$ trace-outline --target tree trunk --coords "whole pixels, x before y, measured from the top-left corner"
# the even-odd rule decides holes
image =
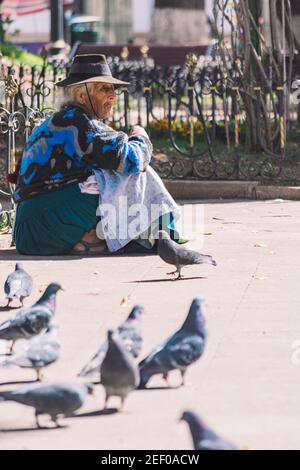
[[[156,0],[154,13],[152,19],[152,25],[150,35],[149,42],[160,44],[208,44],[210,37],[210,29],[205,11],[205,0]]]
[[[300,43],[300,4],[299,0],[290,0],[292,14],[293,22],[293,28],[296,40],[299,45]]]
[[[262,8],[260,0],[248,0],[249,11],[254,19],[257,28],[259,28],[259,21],[262,16]],[[257,55],[261,56],[259,35],[256,29],[252,23],[250,23],[251,42],[256,51]],[[251,67],[252,74],[251,79],[255,82],[259,82],[259,72],[258,67],[256,62],[252,57],[252,69]]]
[[[3,0],[0,0],[0,44],[3,44],[4,42],[4,32],[2,20],[2,6]]]

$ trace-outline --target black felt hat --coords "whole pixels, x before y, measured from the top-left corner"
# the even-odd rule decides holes
[[[65,79],[56,83],[57,86],[61,87],[65,87],[77,84],[92,83],[106,83],[113,84],[117,86],[126,86],[130,84],[113,77],[109,66],[106,59],[105,55],[101,54],[83,54],[81,55],[76,55],[73,60],[68,77]]]

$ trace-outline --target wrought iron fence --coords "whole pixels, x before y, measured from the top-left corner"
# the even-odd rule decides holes
[[[118,96],[111,125],[126,131],[133,125],[138,123],[146,127],[155,144],[156,150],[162,149],[168,155],[163,158],[153,158],[153,166],[164,178],[231,179],[279,179],[291,182],[300,181],[300,167],[297,155],[297,139],[298,107],[291,100],[289,114],[285,115],[283,103],[284,98],[282,84],[273,82],[265,88],[254,82],[251,92],[244,89],[239,77],[239,70],[244,64],[236,62],[230,65],[231,71],[230,76],[217,56],[197,58],[190,55],[185,66],[171,67],[156,67],[147,56],[138,61],[128,61],[126,57],[110,59],[110,65],[114,76],[130,83],[128,89],[123,88]],[[0,169],[0,193],[9,198],[13,189],[6,181],[6,175],[13,170],[33,129],[56,109],[56,95],[54,83],[66,75],[66,67],[59,63],[48,64],[44,62],[44,66],[34,67],[2,64],[0,82],[0,134],[1,138]],[[253,100],[257,127],[260,138],[256,149],[249,150],[247,143],[248,130],[244,102],[248,99]],[[266,119],[261,122],[261,97],[263,93],[267,96]],[[293,142],[289,142],[286,136],[286,128],[292,133]]]

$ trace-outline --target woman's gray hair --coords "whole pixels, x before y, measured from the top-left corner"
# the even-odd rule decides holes
[[[93,96],[95,83],[89,83],[85,84],[79,84],[73,85],[66,87],[58,87],[56,91],[55,98],[55,108],[60,109],[68,104],[78,104],[77,97],[79,93],[86,93],[86,89],[92,98]]]

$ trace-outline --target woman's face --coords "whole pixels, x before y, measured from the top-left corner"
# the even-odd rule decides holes
[[[113,84],[97,83],[93,85],[93,91],[90,95],[95,112],[98,118],[103,119],[109,118],[111,116],[116,97],[116,96]],[[86,104],[90,105],[89,102]]]

